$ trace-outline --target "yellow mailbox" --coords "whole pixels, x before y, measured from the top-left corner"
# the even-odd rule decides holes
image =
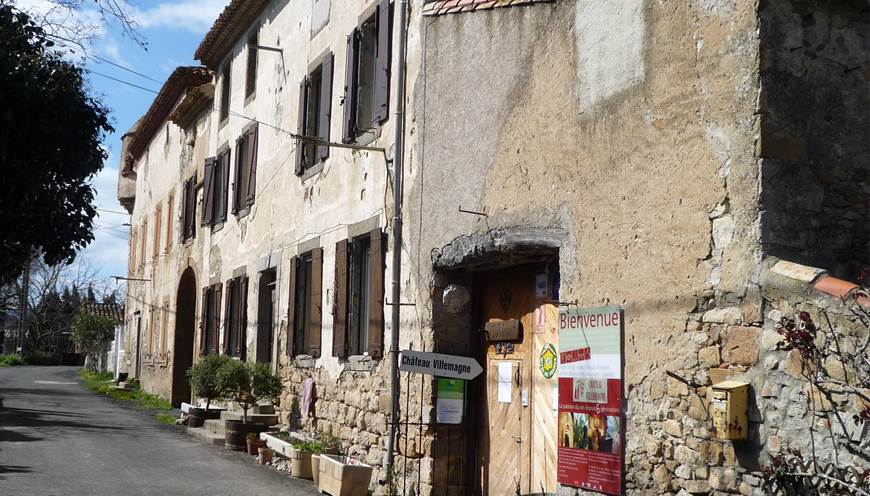
[[[713,432],[716,438],[726,440],[745,440],[748,436],[748,383],[736,381],[725,381],[711,386],[710,408],[713,424]]]

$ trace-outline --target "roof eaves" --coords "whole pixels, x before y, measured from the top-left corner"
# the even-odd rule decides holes
[[[268,3],[268,0],[232,0],[225,8],[201,42],[195,53],[194,58],[213,70],[217,67],[236,42],[263,11]]]

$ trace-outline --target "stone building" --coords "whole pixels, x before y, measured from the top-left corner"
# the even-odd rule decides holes
[[[394,151],[397,28],[387,1],[231,1],[195,52],[205,68],[179,69],[166,85],[130,138],[123,175],[136,179],[130,278],[128,294],[128,364],[147,389],[179,401],[189,398],[182,372],[195,358],[213,351],[272,364],[288,386],[279,408],[283,425],[336,435],[346,452],[378,468],[371,488],[384,494],[389,479],[383,467],[390,408],[389,381],[390,304],[401,304],[400,348],[476,357],[485,373],[467,385],[464,417],[458,425],[437,423],[435,380],[403,372],[396,482],[405,494],[509,494],[542,490],[575,493],[558,483],[553,388],[556,378],[542,377],[535,362],[547,344],[559,346],[555,328],[561,306],[621,305],[624,310],[624,480],[627,494],[761,494],[760,469],[785,446],[805,447],[812,414],[789,405],[807,399],[790,354],[777,349],[776,319],[797,309],[824,309],[850,320],[838,298],[856,290],[829,291],[831,281],[855,277],[858,267],[869,265],[870,119],[869,13],[858,2],[794,0],[667,2],[416,0],[409,2],[404,210],[401,302],[386,301],[384,288],[393,271],[387,243],[391,215],[389,172]],[[750,441],[717,441],[706,408],[708,387],[727,378],[751,384]],[[490,340],[480,331],[490,321],[517,321],[524,332],[509,341]],[[494,401],[499,363],[509,362],[516,385],[507,404]],[[310,416],[299,411],[302,383],[311,377],[319,397]],[[166,253],[153,254],[154,228],[172,226]],[[353,150],[296,139],[297,134],[357,146]],[[691,389],[666,371],[700,386]]]

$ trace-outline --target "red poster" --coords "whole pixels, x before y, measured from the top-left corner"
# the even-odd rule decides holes
[[[618,306],[590,309],[562,309],[560,313],[558,403],[558,457],[557,480],[562,484],[615,495],[621,494],[623,482],[622,473],[623,464],[624,422],[622,416],[622,311]]]

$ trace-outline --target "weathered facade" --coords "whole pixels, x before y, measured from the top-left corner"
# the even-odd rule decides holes
[[[135,341],[139,319],[168,302],[167,338],[137,361],[134,347],[126,353],[146,388],[177,400],[186,399],[179,350],[192,358],[215,351],[272,364],[288,385],[279,408],[284,425],[336,435],[346,452],[378,468],[371,488],[386,492],[385,450],[390,408],[389,381],[390,304],[401,304],[400,348],[476,357],[485,373],[468,384],[465,416],[458,426],[436,423],[434,379],[403,372],[396,483],[409,494],[507,494],[544,490],[574,493],[557,483],[553,383],[534,364],[544,346],[559,343],[555,331],[560,305],[624,307],[625,487],[628,494],[715,493],[761,494],[759,469],[786,445],[805,448],[812,415],[791,405],[805,400],[804,384],[776,343],[775,320],[797,309],[827,308],[848,323],[847,308],[811,288],[824,274],[795,282],[773,265],[779,258],[815,266],[847,279],[870,262],[868,205],[870,156],[868,12],[854,3],[783,0],[656,3],[647,1],[411,2],[408,38],[402,301],[384,299],[393,268],[386,249],[392,211],[389,182],[394,146],[397,25],[380,17],[386,2],[279,1],[231,2],[196,52],[214,76],[210,89],[174,94],[168,139],[140,124],[133,137],[148,142],[132,158],[136,180],[131,275],[128,297],[128,346]],[[750,441],[740,443],[713,439],[706,390],[726,377],[751,385]],[[150,262],[155,210],[171,188],[175,190],[174,239],[182,238],[181,190],[195,176],[195,236]],[[518,384],[508,405],[492,402],[498,362],[510,362]],[[507,341],[490,340],[480,331],[490,321],[518,321],[522,330],[536,328]],[[301,387],[311,377],[319,398],[309,415],[301,412]],[[384,150],[352,150],[296,139],[300,135]],[[666,371],[701,385],[693,390]],[[365,101],[349,88],[371,88]]]

